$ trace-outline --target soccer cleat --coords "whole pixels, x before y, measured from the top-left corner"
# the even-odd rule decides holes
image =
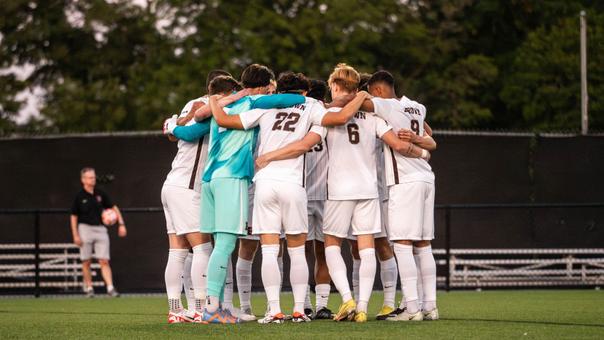
[[[253,321],[257,320],[257,317],[252,313],[251,308],[248,308],[244,310],[239,309],[239,308],[234,307],[230,309],[228,309],[230,313],[234,316],[238,318],[243,322],[246,322]]]
[[[389,314],[387,318],[390,317],[394,317],[402,313],[406,310],[406,307],[400,308],[401,307],[397,308]]]
[[[388,306],[383,306],[379,312],[376,316],[376,320],[385,320],[396,310],[392,307]]]
[[[93,298],[95,296],[93,287],[87,287],[89,288],[84,288],[84,293],[85,293],[87,298]]]
[[[432,321],[440,319],[439,318],[439,313],[437,308],[434,309],[430,311],[423,311],[423,319]]]
[[[317,311],[313,319],[317,320],[320,319],[332,319],[333,317],[333,315],[331,311],[326,307],[322,307],[321,309]]]
[[[305,308],[304,311],[304,313],[308,318],[313,319],[314,317],[314,313],[312,309],[313,308]]]
[[[202,323],[234,324],[240,323],[240,319],[235,317],[227,310],[217,309],[215,312],[211,313],[206,310],[203,311],[202,319]]]
[[[417,312],[412,314],[405,310],[405,311],[393,317],[389,317],[385,320],[390,321],[422,321],[423,319],[423,313],[420,311]]]
[[[311,318],[308,315],[297,312],[294,312],[292,315],[292,322],[297,323],[307,322],[311,322]]]
[[[203,311],[195,310],[194,312],[193,319],[194,320],[190,321],[194,323],[207,324],[207,322],[203,321]]]
[[[111,297],[119,297],[120,295],[115,288],[112,289],[107,291],[107,294]]]
[[[355,316],[354,317],[354,322],[361,323],[367,322],[367,313],[365,312],[356,312]]]
[[[285,319],[285,315],[282,313],[278,313],[274,315],[269,315],[271,314],[267,313],[264,318],[258,320],[259,325],[260,324],[268,324],[273,323],[280,324],[284,323]]]
[[[168,322],[169,324],[193,322],[193,319],[189,318],[187,315],[185,310],[180,310],[182,311],[169,311],[168,316]]]
[[[343,321],[345,320],[352,321],[354,317],[356,308],[356,303],[354,299],[350,299],[350,300],[342,304],[339,309],[337,313],[333,318],[334,321]]]
[[[184,309],[183,311],[184,315],[192,321],[194,319],[195,315],[195,311],[193,310]]]

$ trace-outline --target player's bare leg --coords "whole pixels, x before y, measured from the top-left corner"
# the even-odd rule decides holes
[[[261,270],[262,276],[262,280],[267,297],[268,303],[268,309],[264,318],[257,321],[262,324],[275,323],[283,323],[285,318],[280,306],[280,296],[281,276],[277,259],[280,251],[280,234],[261,234],[262,264]]]
[[[347,272],[345,263],[341,254],[341,248],[342,238],[331,235],[325,234],[325,253],[326,261],[329,271],[330,276],[342,298],[343,303],[334,317],[335,321],[353,320],[357,306],[351,292],[347,277]]]
[[[376,270],[375,244],[373,234],[367,234],[365,235],[357,235],[357,241],[360,259],[359,274],[359,291],[358,304],[356,309],[355,322],[367,322],[367,309],[375,278]]]
[[[211,241],[212,241],[211,235],[197,232],[185,234],[185,239],[193,251],[193,258],[191,268],[191,277],[195,298],[195,317],[195,322],[201,322],[204,301],[206,297],[207,279],[207,267],[210,255],[213,249]]]
[[[316,310],[315,319],[332,319],[332,312],[327,307],[329,297],[331,288],[330,283],[331,280],[325,257],[325,243],[318,240],[314,240],[315,245],[314,249],[315,253],[315,272],[314,270],[316,284],[315,288],[316,298]]]
[[[426,240],[423,241],[418,241],[413,243],[414,248],[413,251],[417,259],[419,267],[419,274],[421,277],[418,281],[422,282],[421,286],[423,291],[422,308],[424,320],[439,320],[438,310],[436,304],[436,266],[431,247],[431,242]]]
[[[410,240],[396,240],[394,244],[394,250],[397,260],[406,309],[401,313],[396,316],[390,317],[386,320],[391,321],[419,321],[423,320],[423,315],[418,304],[417,279],[417,269],[413,255],[413,242]]]
[[[375,238],[375,247],[378,259],[380,263],[380,278],[382,283],[384,298],[383,306],[375,319],[384,320],[395,310],[396,285],[398,277],[398,271],[396,261],[394,257],[394,252],[390,243],[386,237]]]
[[[86,293],[87,297],[94,297],[94,289],[92,283],[91,264],[91,260],[83,260],[82,263],[82,272],[84,287],[84,292]]]
[[[105,283],[107,291],[107,294],[113,297],[118,297],[119,295],[115,289],[113,285],[112,272],[109,262],[109,260],[105,259],[98,259],[98,262],[101,268],[101,274]]]
[[[169,304],[168,323],[175,323],[190,322],[194,320],[186,314],[181,302],[181,297],[182,283],[181,278],[186,259],[189,253],[189,244],[184,236],[179,236],[173,233],[168,234],[169,242],[169,253],[165,271],[165,278],[166,290]]]
[[[292,316],[292,322],[309,322],[311,321],[310,317],[305,314],[304,307],[305,300],[308,287],[309,271],[306,256],[306,243],[307,233],[303,233],[299,234],[287,234],[287,248],[290,259],[290,281],[294,298],[294,306]]]
[[[240,238],[239,242],[238,259],[236,265],[236,274],[238,293],[240,301],[241,317],[243,321],[252,321],[256,319],[252,312],[251,305],[252,270],[252,266],[257,249],[258,249],[259,241]]]

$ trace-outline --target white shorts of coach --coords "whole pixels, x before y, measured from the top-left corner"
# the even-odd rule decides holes
[[[388,238],[387,230],[388,216],[388,200],[380,200],[380,205],[381,226],[381,231],[373,235],[375,239],[382,238]],[[352,230],[349,230],[349,233],[347,239],[351,240],[356,241],[357,237],[352,234]]]
[[[283,229],[284,234],[297,234],[308,233],[307,198],[305,188],[297,184],[288,182],[262,179],[255,182],[256,187],[254,197],[253,223],[252,224],[253,234],[281,234]]]
[[[327,200],[325,204],[325,213],[323,233],[341,238],[347,238],[350,234],[355,236],[359,235],[374,234],[380,233],[381,229],[381,221],[380,214],[379,199],[366,199],[362,200],[344,200],[340,201],[332,200]]]
[[[161,199],[166,220],[167,233],[172,234],[181,235],[200,231],[200,193],[190,189],[168,185],[163,185],[161,193]]]
[[[324,214],[325,201],[321,200],[315,200],[311,201],[308,201],[307,212],[308,210],[308,235],[307,240],[311,241],[316,240],[322,242],[324,242],[323,226],[324,220],[323,216]]]
[[[412,240],[417,241],[434,239],[434,210],[435,188],[434,183],[422,182],[411,182],[409,183],[398,184],[389,187],[389,197],[388,214],[389,218],[388,229],[388,233],[390,241],[399,240]]]

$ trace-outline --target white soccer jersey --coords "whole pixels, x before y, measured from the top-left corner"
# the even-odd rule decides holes
[[[166,179],[163,185],[169,185],[187,188],[200,192],[201,186],[201,182],[199,178],[201,172],[204,168],[208,153],[208,147],[209,135],[200,138],[197,142],[191,143],[181,140],[178,141],[178,148],[177,153],[173,160],[171,170],[168,174]],[[182,110],[179,117],[183,117],[187,115],[192,108],[195,102],[209,103],[207,97],[201,97],[196,99],[189,101]],[[191,119],[185,126],[196,124],[195,120]]]
[[[379,197],[381,201],[387,201],[389,196],[388,193],[388,188],[386,180],[385,171],[384,142],[380,139],[376,139],[376,145],[375,149],[376,157],[376,166],[378,189]]]
[[[268,152],[276,150],[301,139],[310,131],[317,133],[324,138],[326,129],[320,126],[321,122],[326,111],[321,102],[307,97],[305,103],[282,109],[272,109],[268,110],[256,109],[241,113],[240,118],[245,130],[260,125],[260,145],[258,149],[258,155],[262,155]],[[253,180],[265,179],[291,182],[304,186],[305,178],[304,164],[305,160],[305,154],[295,158],[271,162],[265,168],[258,170]]]
[[[305,183],[307,195],[309,201],[323,201],[327,199],[326,187],[327,183],[328,156],[324,137],[322,141],[309,150],[305,155],[306,183]]]
[[[426,107],[405,97],[400,100],[396,99],[373,98],[374,110],[376,115],[386,120],[393,128],[396,131],[403,128],[411,130],[420,136],[424,136],[424,122],[426,114]],[[388,146],[384,144],[384,150],[387,186],[391,186],[396,184],[420,181],[434,183],[434,175],[429,164],[426,160],[419,158],[407,158],[394,151]]]
[[[326,143],[329,155],[327,180],[328,184],[327,188],[328,200],[350,200],[373,199],[378,198],[376,162],[376,137],[381,138],[391,127],[382,119],[366,112],[359,111],[345,125],[328,128]],[[339,112],[342,108],[330,108],[329,111]]]

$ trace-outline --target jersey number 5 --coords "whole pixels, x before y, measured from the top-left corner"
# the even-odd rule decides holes
[[[348,138],[350,143],[353,144],[358,144],[360,140],[360,135],[358,131],[359,127],[356,123],[352,123],[347,125]]]
[[[292,113],[280,112],[275,115],[276,120],[272,128],[273,131],[278,130],[288,131],[291,132],[295,131],[295,124],[299,121],[300,115],[297,113]]]

